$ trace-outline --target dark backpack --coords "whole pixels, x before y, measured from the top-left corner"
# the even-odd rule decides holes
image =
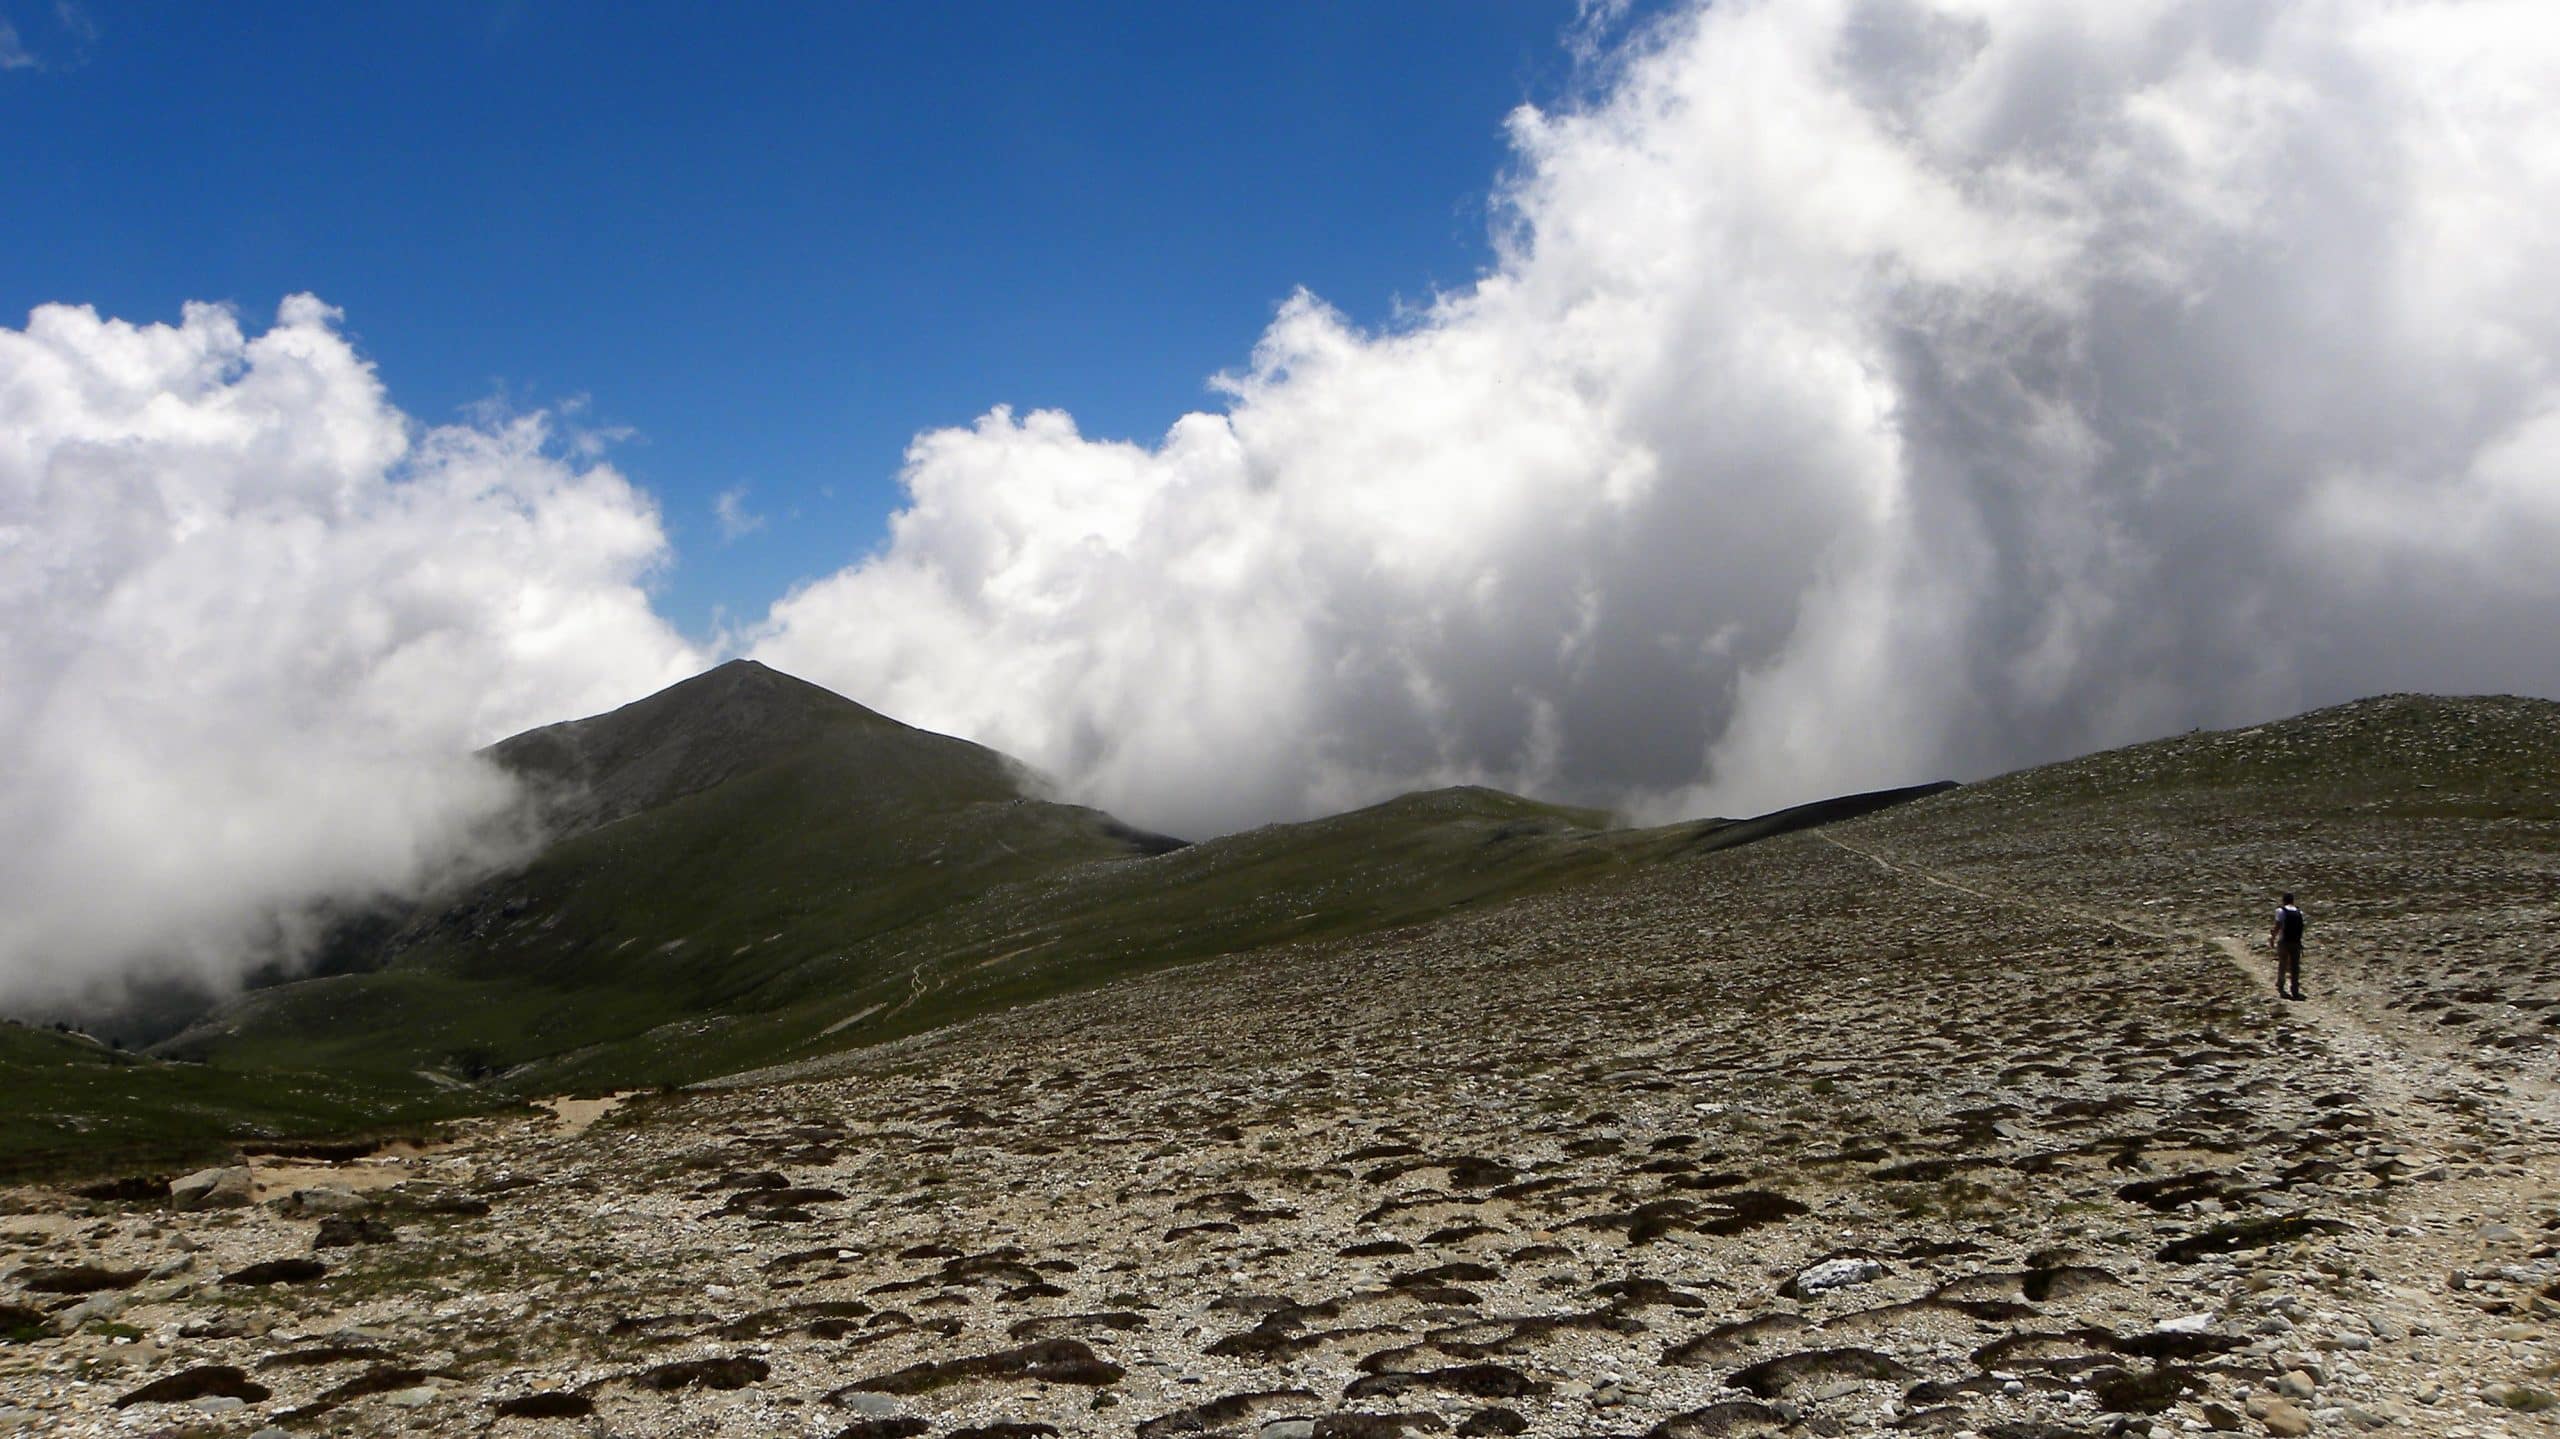
[[[2299,945],[2302,939],[2306,921],[2303,913],[2299,908],[2287,907],[2280,910],[2278,918],[2281,943]]]

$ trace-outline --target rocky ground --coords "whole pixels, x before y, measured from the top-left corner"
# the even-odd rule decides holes
[[[1984,788],[1860,821],[1382,936],[1228,959],[730,1086],[474,1122],[430,1154],[269,1165],[263,1202],[177,1210],[162,1183],[11,1192],[0,1221],[0,1425],[59,1435],[1177,1436],[1943,1434],[2505,1434],[2554,1430],[2560,1191],[2548,1004],[2552,989],[2552,826],[2402,825],[2389,814],[2317,834]],[[2270,874],[2287,870],[2315,914],[2308,1004],[2277,1001],[2260,952]]]

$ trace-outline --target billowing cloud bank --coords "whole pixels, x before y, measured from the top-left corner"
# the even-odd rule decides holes
[[[1327,809],[1421,783],[1470,780],[1667,812],[1742,811],[1864,785],[1972,774],[2165,731],[2397,687],[2560,691],[2560,10],[2528,0],[1722,0],[1636,36],[1587,106],[1516,116],[1503,252],[1494,272],[1393,332],[1359,333],[1309,296],[1285,306],[1219,415],[1187,415],[1153,447],[1085,440],[1063,413],[1007,414],[916,440],[890,545],[777,605],[755,652],[898,715],[1012,750],[1129,817],[1194,832]]]
[[[298,297],[255,339],[226,310],[192,306],[178,327],[125,325],[67,305],[38,309],[24,331],[0,330],[0,810],[12,831],[0,852],[0,1012],[109,1001],[125,978],[190,978],[217,986],[305,941],[311,903],[414,891],[485,851],[512,801],[505,782],[468,757],[471,747],[525,726],[609,707],[691,671],[698,660],[652,612],[637,582],[666,548],[654,507],[608,468],[564,459],[539,417],[422,431],[396,411],[317,301]]]

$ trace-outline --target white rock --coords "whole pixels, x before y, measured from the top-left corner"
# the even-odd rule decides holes
[[[200,1170],[170,1182],[171,1207],[180,1210],[245,1207],[254,1200],[255,1184],[253,1172],[243,1165]]]
[[[1873,1261],[1845,1258],[1823,1261],[1798,1272],[1792,1282],[1796,1293],[1808,1295],[1865,1283],[1883,1274],[1883,1266]]]

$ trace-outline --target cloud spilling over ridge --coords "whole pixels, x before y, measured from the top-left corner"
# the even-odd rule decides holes
[[[511,787],[468,751],[516,729],[618,704],[691,672],[699,660],[651,610],[638,582],[666,551],[655,508],[608,467],[565,459],[540,416],[422,430],[396,411],[319,301],[298,296],[255,338],[225,309],[192,305],[178,326],[108,322],[88,309],[49,305],[0,338],[0,807],[14,833],[0,856],[0,1009],[20,1012],[109,1000],[124,980],[182,978],[218,987],[307,941],[313,902],[415,892],[502,840]]]
[[[1475,781],[1665,814],[1746,811],[1860,786],[1981,773],[2128,739],[2393,688],[2560,690],[2560,121],[2560,11],[2498,0],[1723,0],[1664,19],[1619,45],[1587,103],[1515,115],[1498,264],[1399,329],[1363,333],[1309,295],[1285,304],[1218,414],[1185,415],[1153,446],[1085,439],[1066,414],[996,412],[913,443],[890,544],[777,604],[754,652],[901,716],[1017,752],[1130,818],[1194,832],[1329,809],[1421,783]]]

